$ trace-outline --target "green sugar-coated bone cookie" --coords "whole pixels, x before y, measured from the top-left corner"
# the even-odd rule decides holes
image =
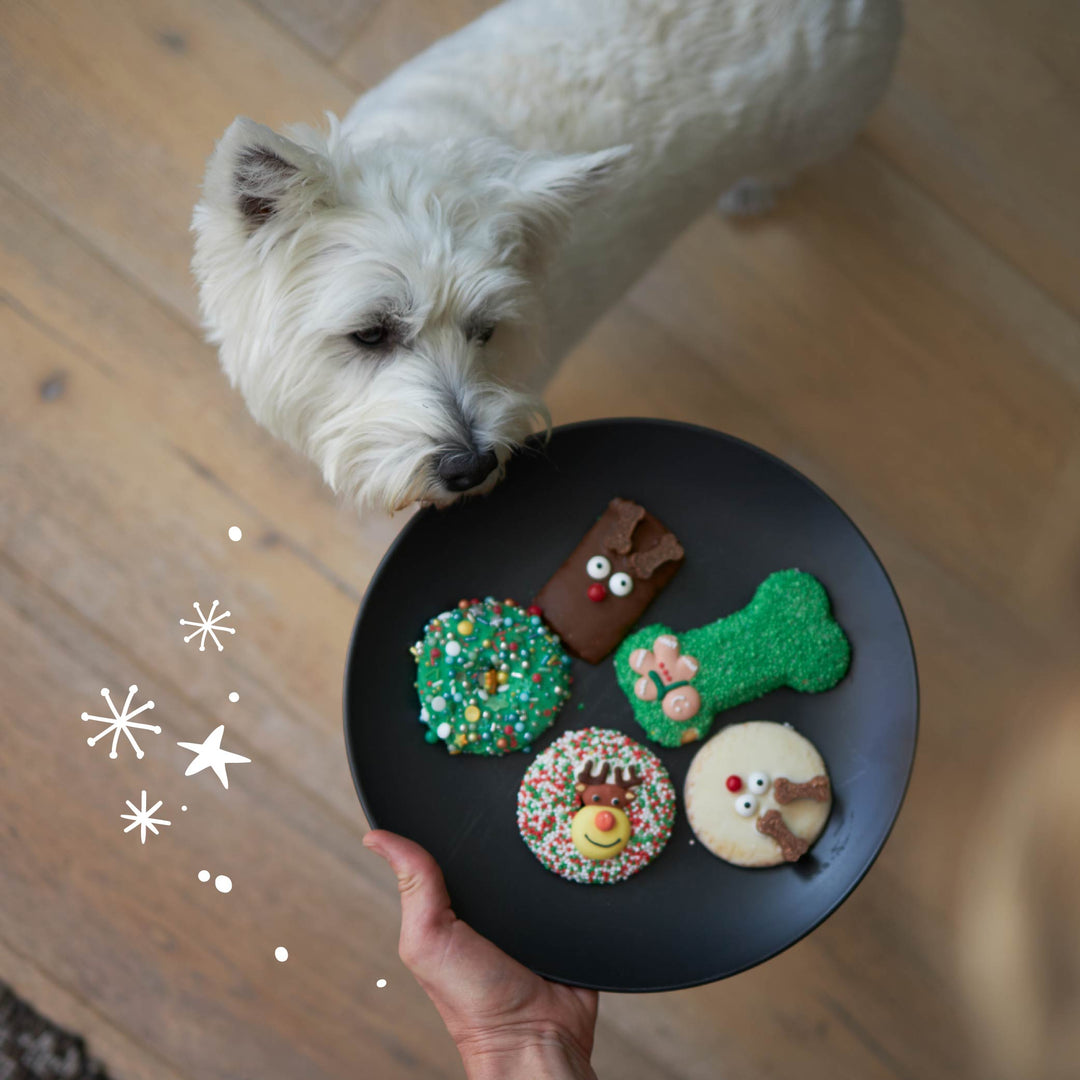
[[[717,712],[742,704],[784,686],[803,692],[820,692],[834,687],[848,671],[851,649],[845,633],[832,616],[828,596],[820,582],[808,573],[793,569],[773,573],[760,585],[748,606],[698,629],[677,633],[661,623],[648,626],[624,639],[615,656],[617,681],[631,702],[635,716],[650,738],[670,748],[705,737]]]

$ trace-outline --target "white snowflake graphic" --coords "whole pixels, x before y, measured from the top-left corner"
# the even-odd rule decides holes
[[[198,622],[183,619],[179,620],[180,624],[193,626],[198,628],[183,639],[188,644],[195,636],[200,636],[199,651],[205,651],[205,641],[208,633],[219,650],[223,652],[223,646],[217,636],[217,632],[235,634],[235,629],[217,625],[223,619],[230,616],[231,612],[227,610],[215,616],[219,601],[215,599],[208,614],[204,615],[198,602],[194,602],[193,606],[200,621]]]
[[[151,807],[147,808],[147,794],[144,789],[141,793],[141,807],[137,807],[129,800],[124,800],[133,813],[120,815],[122,819],[133,822],[123,830],[125,834],[138,827],[140,831],[141,844],[145,844],[147,828],[156,835],[160,835],[156,825],[170,826],[172,822],[162,819],[157,819],[151,816],[160,809],[163,804],[161,799]]]
[[[138,688],[133,683],[128,689],[128,695],[122,710],[118,711],[108,688],[102,688],[101,694],[105,699],[112,713],[111,717],[96,716],[83,712],[80,717],[84,721],[95,721],[109,725],[95,736],[88,738],[87,743],[92,747],[111,732],[113,737],[109,758],[118,758],[117,745],[121,731],[125,735],[133,748],[138,759],[143,758],[144,752],[138,744],[130,729],[134,728],[150,731],[156,734],[161,734],[161,726],[133,722],[133,718],[144,711],[154,709],[154,703],[151,699],[131,712],[127,711]]]

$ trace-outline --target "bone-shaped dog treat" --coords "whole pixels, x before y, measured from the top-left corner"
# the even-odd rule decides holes
[[[829,778],[824,775],[819,775],[806,782],[796,783],[782,777],[773,780],[773,793],[776,800],[780,805],[786,805],[800,799],[809,799],[820,802],[828,801],[831,797],[831,788]]]
[[[611,651],[643,613],[653,598],[666,586],[681,565],[685,555],[677,538],[654,516],[637,503],[616,497],[536,597],[546,622],[557,631],[568,651],[591,663],[597,663]]]
[[[655,570],[667,563],[676,563],[682,560],[684,552],[681,546],[673,534],[667,533],[661,537],[657,543],[648,549],[633,552],[630,556],[630,563],[633,573],[641,579],[649,579]]]
[[[633,534],[646,513],[644,507],[625,499],[615,498],[610,502],[607,517],[606,533],[603,537],[603,544],[613,552],[625,555],[631,551],[633,544]]]
[[[779,811],[770,808],[756,820],[756,827],[759,832],[776,840],[780,847],[782,855],[785,861],[794,862],[801,858],[809,850],[809,844],[804,840],[794,835],[787,827]]]
[[[637,719],[649,737],[666,746],[676,746],[705,737],[716,713],[757,698],[781,687],[816,693],[833,688],[848,671],[851,649],[843,630],[832,617],[826,590],[812,575],[793,569],[773,573],[760,585],[748,606],[701,628],[678,633],[658,623],[629,635],[619,648],[615,658],[617,680],[630,701]]]

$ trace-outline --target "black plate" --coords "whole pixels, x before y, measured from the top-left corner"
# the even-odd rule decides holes
[[[917,734],[918,691],[914,655],[904,616],[889,579],[866,539],[831,499],[794,469],[753,446],[711,430],[665,421],[620,419],[558,427],[546,447],[535,443],[512,461],[506,480],[487,497],[415,515],[386,554],[361,604],[350,648],[345,681],[345,732],[352,773],[369,822],[422,843],[442,865],[457,914],[531,969],[553,980],[605,990],[660,991],[705,983],[745,970],[793,944],[835,910],[869,869],[893,825],[908,782]],[[816,696],[783,690],[723,714],[712,727],[754,719],[788,722],[816,743],[828,766],[836,794],[831,818],[810,855],[797,865],[752,871],[729,866],[694,843],[681,804],[683,781],[697,746],[669,750],[646,742],[666,763],[681,799],[672,840],[656,861],[628,881],[612,886],[575,886],[544,869],[517,835],[515,812],[517,788],[533,754],[516,752],[499,759],[450,755],[423,740],[409,648],[429,618],[465,597],[493,595],[528,602],[615,494],[642,502],[679,536],[688,554],[683,568],[643,617],[682,629],[706,623],[748,604],[756,586],[772,571],[797,566],[822,580],[854,648],[851,671],[836,689]],[[618,728],[644,742],[608,659],[596,667],[575,660],[573,696],[537,749],[572,727]]]

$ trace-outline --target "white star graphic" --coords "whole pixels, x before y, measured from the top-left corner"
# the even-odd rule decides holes
[[[220,725],[200,744],[179,741],[177,745],[196,754],[196,756],[185,771],[185,776],[189,776],[208,768],[212,768],[226,790],[229,787],[226,764],[249,763],[252,759],[221,749],[221,741],[225,725]]]

